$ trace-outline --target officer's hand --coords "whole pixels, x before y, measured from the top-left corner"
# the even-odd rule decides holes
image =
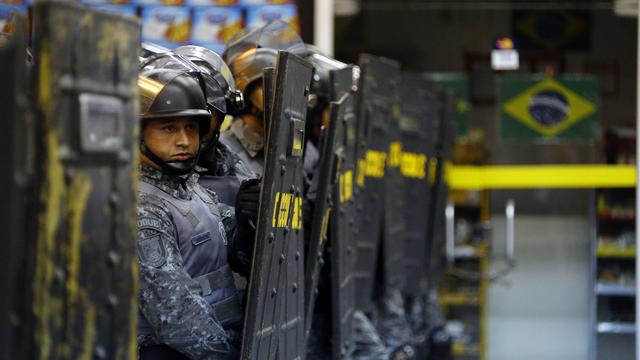
[[[239,188],[236,198],[236,219],[244,221],[248,220],[255,225],[257,221],[261,183],[261,179],[250,179],[242,182]]]
[[[407,344],[405,344],[395,349],[392,353],[390,357],[391,360],[404,360],[415,359],[416,355],[415,351],[411,345]]]
[[[260,179],[251,179],[242,182],[236,196],[236,207],[235,211],[236,223],[236,237],[233,242],[232,256],[230,261],[234,270],[243,276],[248,277],[250,272],[251,266],[258,212],[260,191]]]

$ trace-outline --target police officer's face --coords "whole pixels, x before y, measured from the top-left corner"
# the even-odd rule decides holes
[[[252,86],[249,90],[248,94],[249,100],[253,107],[260,113],[264,112],[264,106],[263,89],[262,80],[260,82]],[[251,127],[256,130],[259,134],[264,135],[264,122],[262,116],[258,117],[254,114],[248,113],[246,114],[242,114],[242,117],[246,125]]]
[[[264,111],[264,104],[263,85],[261,80],[259,83],[251,87],[251,88],[248,95],[250,102],[255,106],[257,110],[261,112]]]
[[[313,128],[314,135],[316,140],[320,139],[323,129],[327,128],[330,122],[330,110],[329,106],[326,106],[322,111],[320,115],[320,120],[315,122]]]
[[[143,138],[147,147],[156,155],[164,161],[184,161],[196,157],[200,143],[199,124],[198,120],[187,118],[173,118],[171,119],[154,119],[148,120],[143,130]],[[143,154],[142,155],[142,161],[147,164],[157,168],[160,168]]]

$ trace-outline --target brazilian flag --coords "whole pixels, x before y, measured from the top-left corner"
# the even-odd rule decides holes
[[[591,12],[578,10],[570,11],[566,10],[550,11],[546,10],[538,11],[519,11],[515,10],[512,16],[512,31],[515,36],[516,41],[520,50],[568,50],[585,51],[589,50],[591,37],[590,30],[593,26]]]
[[[540,75],[508,75],[501,79],[499,92],[501,112],[501,133],[503,139],[521,140],[554,139],[591,140],[597,138],[598,130],[599,82],[592,76],[561,76],[553,78]]]
[[[429,73],[425,76],[445,88],[450,89],[455,93],[456,111],[456,132],[457,137],[466,137],[468,132],[470,113],[471,106],[469,100],[469,86],[468,75],[461,73]]]

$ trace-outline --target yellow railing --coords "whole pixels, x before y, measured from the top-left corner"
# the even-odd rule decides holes
[[[565,188],[616,188],[635,187],[636,181],[636,168],[632,165],[506,165],[484,166],[460,166],[448,164],[446,168],[446,179],[451,189],[468,190],[499,189]]]

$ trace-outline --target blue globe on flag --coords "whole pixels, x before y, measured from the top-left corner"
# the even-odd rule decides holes
[[[549,127],[557,125],[569,116],[571,110],[567,98],[560,92],[553,90],[544,90],[535,94],[530,100],[528,108],[530,115],[538,124]]]

